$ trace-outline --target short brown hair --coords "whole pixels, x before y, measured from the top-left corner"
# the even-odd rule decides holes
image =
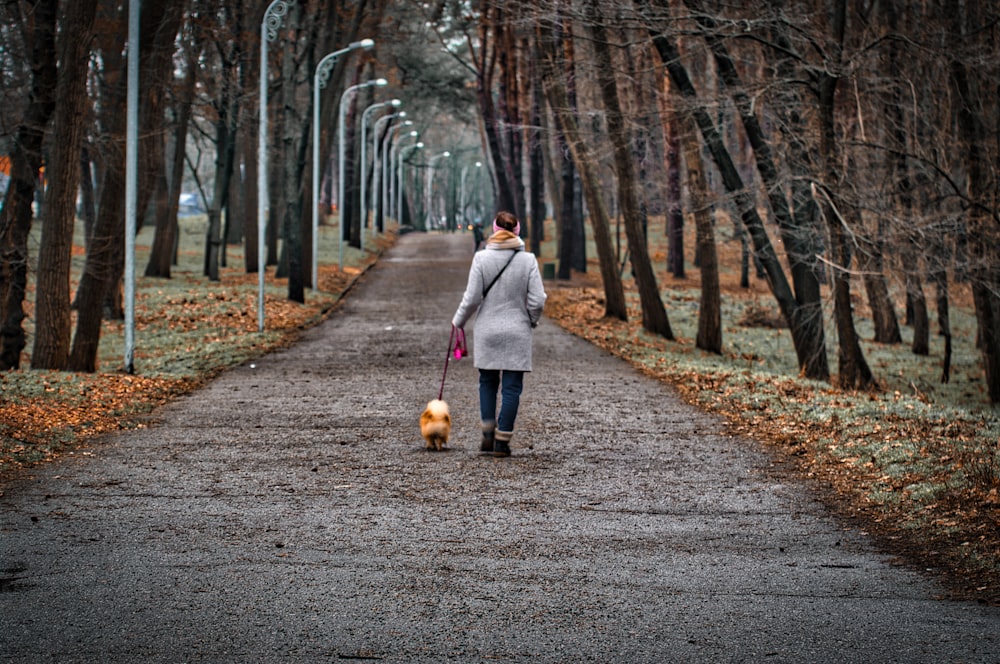
[[[513,232],[518,224],[518,220],[512,213],[505,211],[501,211],[497,213],[494,221],[498,227]]]

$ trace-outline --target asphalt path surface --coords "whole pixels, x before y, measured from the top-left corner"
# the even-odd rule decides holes
[[[5,485],[0,500],[0,659],[10,662],[323,662],[353,660],[410,662],[1000,662],[1000,609],[943,600],[933,578],[891,563],[864,534],[839,523],[805,489],[775,471],[760,445],[725,434],[722,422],[683,404],[671,390],[544,319],[535,332],[535,371],[527,377],[510,459],[479,457],[476,373],[469,358],[451,364],[444,391],[456,424],[448,451],[425,452],[416,420],[439,388],[452,315],[460,300],[472,252],[470,236],[408,234],[400,238],[327,322],[307,332],[295,346],[227,372],[206,387],[161,409],[149,428],[120,433]]]

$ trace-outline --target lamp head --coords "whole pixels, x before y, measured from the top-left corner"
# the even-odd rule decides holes
[[[374,85],[378,87],[382,87],[388,85],[388,81],[387,80],[383,78],[379,78],[374,81]]]
[[[354,49],[363,48],[361,49],[369,50],[374,47],[374,41],[371,39],[364,39],[357,42],[350,43],[349,48]]]
[[[417,149],[421,149],[424,147],[424,143],[423,142],[419,142],[415,144],[415,146]]]
[[[444,157],[448,157],[450,156],[450,152],[448,151],[446,151],[442,153],[443,158]]]
[[[419,132],[415,130],[413,130],[409,132],[409,134],[410,136],[415,137],[419,135]]]
[[[402,104],[401,100],[397,99],[392,99],[389,103],[393,108],[397,108],[402,105]]]

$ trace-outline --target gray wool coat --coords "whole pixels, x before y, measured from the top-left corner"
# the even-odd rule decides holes
[[[465,293],[451,323],[462,329],[478,309],[473,331],[473,364],[478,369],[532,371],[532,329],[539,321],[546,297],[535,256],[525,251],[523,241],[516,239],[501,243],[491,242],[474,256]],[[511,256],[512,251],[516,252],[511,262],[483,300],[482,292]]]

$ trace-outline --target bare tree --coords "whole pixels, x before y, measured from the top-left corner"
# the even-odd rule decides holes
[[[564,137],[575,163],[579,164],[582,174],[583,189],[588,203],[591,225],[600,263],[605,299],[605,316],[627,321],[627,309],[624,290],[619,273],[611,239],[609,218],[603,198],[594,160],[587,145],[583,140],[574,115],[570,107],[560,59],[557,53],[558,46],[552,23],[543,20],[538,23],[537,29],[543,67],[542,80],[547,99],[556,122],[557,132]]]
[[[954,22],[951,67],[952,82],[956,92],[958,138],[966,158],[967,184],[965,193],[968,198],[966,221],[970,243],[970,278],[977,316],[979,345],[983,358],[987,386],[992,403],[1000,403],[1000,255],[997,250],[1000,245],[1000,218],[996,206],[995,192],[996,182],[991,176],[989,167],[987,113],[996,114],[996,68],[971,68],[965,58],[975,62],[982,52],[996,52],[996,44],[991,32],[983,29],[986,24],[985,7],[977,0],[966,0],[953,13]],[[991,69],[994,77],[988,76]]]
[[[782,312],[789,324],[801,371],[809,378],[825,380],[830,378],[822,335],[817,335],[815,327],[810,327],[807,321],[815,321],[817,312],[810,311],[808,303],[800,304],[793,292],[759,214],[753,197],[744,184],[716,124],[706,110],[682,61],[675,41],[663,26],[664,12],[661,4],[655,12],[647,0],[636,2],[645,15],[653,42],[679,93],[690,103],[696,124],[722,177],[724,186],[732,195],[741,219],[751,238],[756,254],[766,273],[771,290]]]
[[[625,223],[631,261],[640,298],[644,329],[672,340],[673,335],[649,257],[646,239],[642,226],[636,184],[634,164],[619,98],[608,32],[596,0],[586,0],[585,5],[588,28],[593,38],[597,75],[606,114],[608,130],[614,148],[615,168],[617,174],[619,199]]]

